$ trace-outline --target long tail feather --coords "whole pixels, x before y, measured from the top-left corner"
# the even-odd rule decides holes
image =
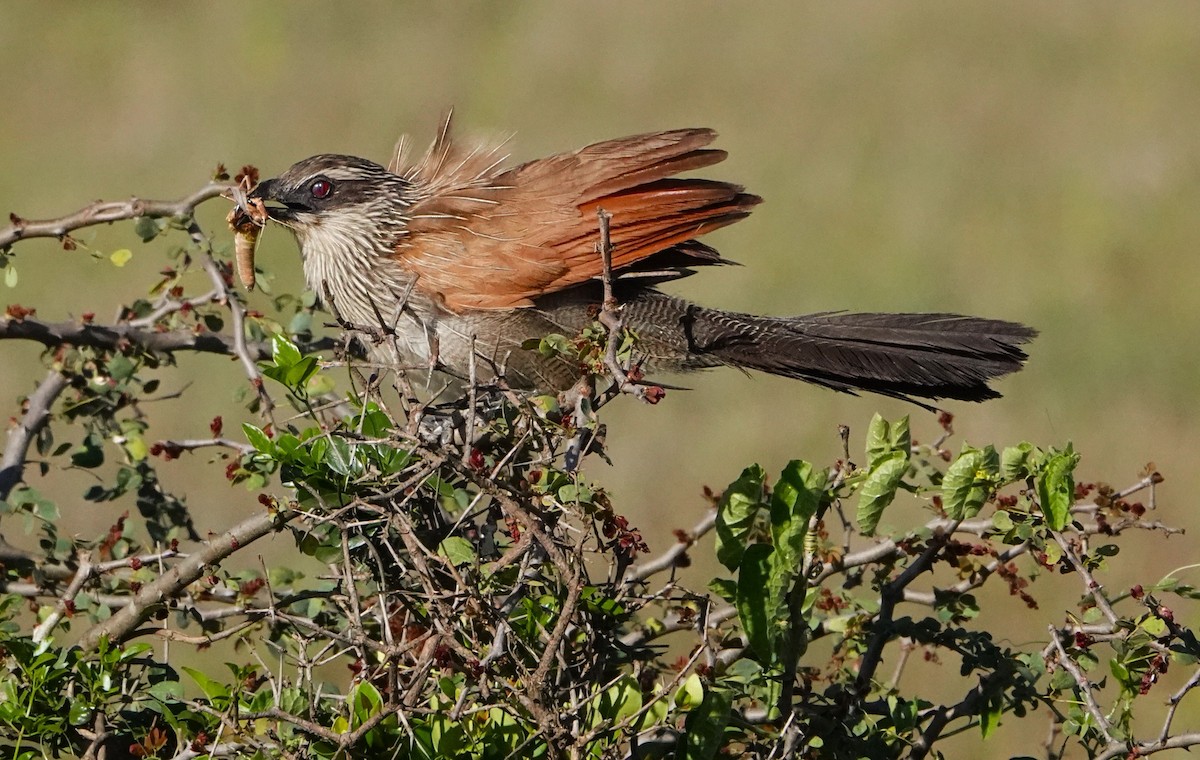
[[[804,380],[845,392],[865,391],[912,400],[916,398],[980,401],[1000,396],[988,382],[1019,370],[1027,357],[1021,346],[1036,337],[1036,330],[1017,323],[952,314],[824,313],[792,317],[765,317],[703,308],[659,293],[628,304],[626,320],[636,329],[642,325],[660,353],[669,348],[686,357],[676,370],[723,364]],[[662,329],[663,325],[677,324],[680,328]]]

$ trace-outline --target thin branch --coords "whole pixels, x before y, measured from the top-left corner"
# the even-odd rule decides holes
[[[612,215],[600,207],[597,211],[601,241],[596,246],[602,260],[602,275],[603,301],[598,319],[607,331],[604,363],[621,393],[630,394],[647,403],[654,404],[662,399],[665,391],[660,387],[636,382],[621,365],[617,357],[617,349],[622,337],[624,327],[620,307],[613,291],[613,270],[612,259],[613,247],[611,241],[610,226]]]
[[[871,638],[866,652],[863,656],[856,682],[856,687],[860,695],[867,694],[876,669],[882,660],[883,649],[891,638],[891,623],[896,604],[903,600],[904,589],[921,574],[931,569],[934,560],[953,535],[954,529],[934,534],[925,551],[896,578],[885,585],[881,592],[881,601],[880,610],[872,624]]]
[[[1093,576],[1071,542],[1067,541],[1059,531],[1051,529],[1050,533],[1061,548],[1070,563],[1084,582],[1087,594],[1091,596],[1096,606],[1111,625],[1116,626],[1118,619],[1103,591],[1103,587]]]
[[[183,451],[193,451],[198,449],[215,447],[231,449],[241,454],[251,453],[256,450],[252,445],[225,438],[213,438],[211,439],[164,439],[157,442],[166,449],[171,449]]]
[[[1122,757],[1135,758],[1144,756],[1171,749],[1184,749],[1200,745],[1200,731],[1172,736],[1169,739],[1134,743],[1131,747],[1127,742],[1114,742],[1105,748],[1103,752],[1095,756],[1093,760],[1111,760]]]
[[[67,345],[117,351],[132,347],[151,352],[169,353],[183,350],[226,355],[235,355],[235,343],[232,336],[218,333],[196,333],[191,330],[160,332],[148,331],[126,324],[105,325],[68,322],[49,323],[27,318],[21,319],[0,319],[0,340],[30,340],[51,348]],[[271,358],[271,348],[266,342],[249,342],[247,348],[257,361]]]
[[[1048,627],[1051,639],[1050,645],[1057,656],[1057,663],[1071,675],[1077,686],[1084,703],[1085,708],[1095,722],[1105,741],[1110,745],[1115,741],[1112,732],[1112,728],[1095,698],[1091,683],[1075,662],[1066,651],[1062,644],[1059,631],[1052,625]]]
[[[1164,742],[1169,739],[1171,727],[1180,704],[1187,695],[1200,684],[1200,670],[1198,668],[1180,689],[1172,695],[1168,702],[1168,708],[1158,740],[1160,742]]]
[[[19,422],[9,433],[3,456],[0,460],[0,500],[7,499],[15,485],[21,481],[28,450],[33,439],[46,423],[55,400],[69,384],[68,377],[57,371],[51,370],[27,400],[25,411]],[[0,323],[1,330],[4,323]]]
[[[985,682],[977,684],[958,702],[953,705],[939,708],[932,713],[932,718],[913,745],[910,751],[909,760],[920,760],[926,756],[951,722],[962,717],[973,717],[978,714],[981,700],[985,691]]]
[[[208,566],[217,564],[225,558],[263,536],[281,530],[297,513],[290,511],[273,512],[265,510],[254,515],[222,534],[208,541],[204,548],[192,554],[155,580],[144,585],[131,599],[128,605],[85,633],[78,644],[84,651],[94,649],[103,637],[116,642],[122,642],[149,617],[154,607],[172,598],[204,574]]]
[[[702,519],[684,536],[659,556],[642,564],[631,566],[625,575],[623,586],[629,587],[654,575],[665,570],[675,567],[680,558],[700,539],[712,530],[715,525],[717,514],[716,508],[710,508]]]
[[[0,252],[20,240],[35,238],[52,238],[63,239],[72,231],[90,226],[144,217],[159,218],[188,218],[197,206],[207,200],[217,197],[230,190],[231,183],[211,182],[187,197],[174,201],[145,200],[134,198],[124,201],[109,202],[97,201],[71,214],[54,219],[42,220],[26,220],[12,215],[13,222],[10,226],[0,229]]]
[[[79,560],[79,565],[75,575],[57,603],[45,620],[35,627],[32,634],[32,638],[35,643],[41,643],[47,639],[62,618],[74,605],[74,600],[81,590],[84,584],[92,577],[94,571],[89,552],[81,551],[78,556]]]
[[[262,376],[256,364],[256,359],[247,344],[245,324],[245,308],[239,295],[232,291],[221,270],[213,256],[210,242],[193,217],[188,224],[188,231],[194,243],[202,252],[202,266],[208,275],[215,291],[219,294],[217,300],[225,303],[230,313],[232,321],[232,330],[233,352],[243,366],[245,372],[259,399],[263,416],[274,422],[273,413],[274,403],[265,389]]]

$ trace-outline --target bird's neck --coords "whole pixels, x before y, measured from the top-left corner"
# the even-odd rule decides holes
[[[412,279],[395,260],[389,237],[375,234],[370,226],[331,218],[325,220],[318,226],[297,233],[302,254],[304,274],[308,285],[328,307],[343,319],[355,325],[378,326],[381,317],[389,322],[395,319],[394,310],[410,287]]]

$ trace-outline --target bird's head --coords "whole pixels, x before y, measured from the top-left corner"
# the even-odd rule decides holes
[[[275,178],[263,181],[249,193],[249,198],[260,200],[269,218],[293,231],[300,246],[306,281],[323,299],[327,292],[337,298],[342,315],[366,324],[372,322],[373,314],[362,295],[385,274],[399,278],[401,268],[388,264],[407,228],[407,212],[414,194],[411,182],[373,162],[348,155],[322,154],[300,161]]]
[[[264,200],[269,218],[293,230],[303,247],[313,243],[333,243],[322,239],[328,236],[372,237],[372,245],[394,244],[395,236],[402,231],[405,223],[404,212],[410,204],[411,186],[407,180],[368,160],[348,155],[322,154],[299,161],[277,177],[263,181],[249,193],[249,197]]]

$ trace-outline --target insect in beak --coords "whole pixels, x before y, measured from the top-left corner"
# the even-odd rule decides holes
[[[271,184],[270,179],[251,190],[248,177],[243,176],[240,184],[231,189],[235,205],[227,217],[227,222],[234,235],[235,261],[240,281],[247,290],[254,290],[256,279],[254,258],[260,233],[269,218],[262,196],[263,186]]]

